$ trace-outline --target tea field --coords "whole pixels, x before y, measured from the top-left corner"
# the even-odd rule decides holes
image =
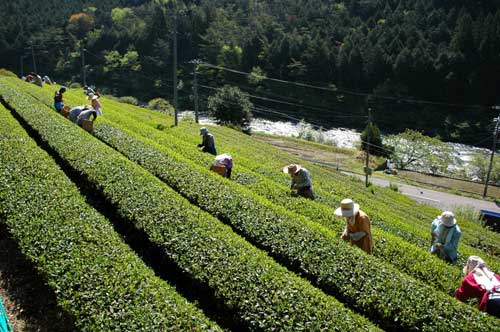
[[[86,132],[52,109],[53,96],[57,86],[38,87],[14,78],[0,77],[0,207],[0,219],[22,252],[54,291],[60,309],[74,318],[75,329],[82,331],[468,331],[476,330],[500,331],[500,321],[479,312],[473,303],[465,304],[454,300],[454,294],[462,279],[461,268],[469,255],[480,255],[496,272],[500,271],[500,235],[467,220],[458,220],[463,233],[457,267],[447,264],[428,253],[430,223],[441,211],[419,204],[389,189],[367,189],[358,181],[327,167],[306,162],[246,135],[225,127],[208,127],[215,137],[218,152],[231,153],[235,163],[231,181],[208,170],[213,156],[199,152],[199,124],[181,120],[176,128],[168,115],[101,97],[104,115],[96,119],[93,133]],[[332,214],[342,198],[353,198],[372,219],[375,250],[370,256],[339,239],[345,222]],[[299,162],[311,171],[317,198],[313,201],[289,195],[289,177],[281,172],[283,165]],[[82,90],[67,90],[64,96],[66,104],[75,106],[87,103]]]

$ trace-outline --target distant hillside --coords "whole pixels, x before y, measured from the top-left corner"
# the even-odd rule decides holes
[[[482,1],[404,0],[343,1],[311,0],[243,1],[177,1],[180,107],[192,108],[192,59],[200,59],[217,66],[255,73],[251,76],[207,67],[199,67],[199,91],[203,107],[205,100],[224,84],[236,85],[253,96],[252,101],[260,115],[270,117],[279,112],[328,127],[333,126],[363,127],[368,107],[372,108],[375,121],[384,132],[395,132],[410,128],[421,130],[430,135],[437,135],[446,140],[475,144],[493,131],[491,120],[496,114],[490,106],[500,103],[497,88],[500,84],[500,6],[497,0]],[[0,62],[10,69],[20,73],[21,56],[25,54],[24,71],[32,70],[30,42],[34,42],[38,70],[68,81],[82,81],[82,51],[84,47],[87,79],[105,90],[120,95],[132,95],[145,100],[159,96],[172,97],[172,44],[173,8],[161,1],[87,1],[40,2],[22,1],[0,4],[4,24],[0,29]],[[287,83],[265,80],[261,77],[311,84],[332,89],[328,91]]]

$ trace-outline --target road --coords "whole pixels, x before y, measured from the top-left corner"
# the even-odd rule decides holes
[[[487,210],[500,213],[500,206],[490,201],[486,201],[448,193],[435,190],[427,189],[383,179],[371,177],[370,181],[378,186],[387,187],[391,183],[397,185],[400,192],[419,202],[436,207],[442,210],[452,210],[457,206],[465,206],[472,207],[477,210]],[[352,158],[352,156],[336,152],[331,152],[315,148],[314,146],[303,144],[282,139],[278,137],[272,137],[256,136],[256,138],[294,155],[304,160],[328,166],[337,167],[339,162],[347,158]],[[364,181],[365,177],[364,175],[347,172],[342,172],[346,174],[358,177]]]
[[[419,202],[439,208],[443,210],[453,210],[454,207],[459,206],[467,206],[472,207],[477,210],[488,210],[500,213],[500,206],[493,202],[442,192],[434,190],[421,188],[401,183],[394,182],[383,179],[372,177],[370,177],[370,182],[382,187],[388,187],[390,183],[398,186],[400,192]],[[365,177],[363,175],[346,172],[341,173],[358,177],[364,181]]]

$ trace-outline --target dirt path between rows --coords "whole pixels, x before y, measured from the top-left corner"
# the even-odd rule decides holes
[[[15,332],[59,332],[74,331],[74,326],[71,319],[56,305],[55,296],[49,287],[20,252],[17,245],[9,236],[5,227],[0,224],[0,294],[9,320]]]

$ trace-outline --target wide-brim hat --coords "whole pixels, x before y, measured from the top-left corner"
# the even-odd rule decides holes
[[[201,129],[200,127],[200,135],[204,135],[208,133],[208,129],[206,127],[202,127]]]
[[[453,213],[450,211],[445,211],[438,217],[442,224],[446,227],[451,227],[455,225],[456,224],[456,220]]]
[[[298,172],[302,167],[301,165],[297,164],[291,164],[284,166],[283,169],[282,169],[284,173],[289,174],[294,174]]]
[[[90,100],[94,100],[98,99],[98,96],[93,93],[89,93],[87,99]]]
[[[356,215],[359,211],[359,204],[354,203],[351,199],[345,199],[341,201],[341,206],[335,210],[334,214],[337,216],[347,217],[351,217]]]
[[[477,256],[470,256],[466,264],[463,269],[463,271],[464,275],[468,275],[470,273],[477,267],[485,264],[484,260],[481,257]]]

